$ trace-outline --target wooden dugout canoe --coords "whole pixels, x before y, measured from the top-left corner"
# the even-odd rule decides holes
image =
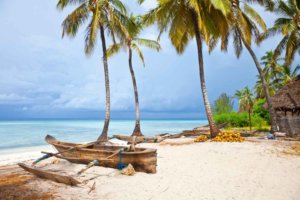
[[[81,144],[63,142],[59,141],[55,138],[49,135],[47,135],[45,139],[47,143],[53,145],[62,156],[67,160],[74,163],[88,164],[94,160],[98,160],[100,162],[100,166],[113,168],[117,168],[118,163],[120,162],[120,155],[119,153],[108,160],[104,159],[108,157],[113,154],[117,151],[123,148],[124,149],[127,147],[123,146],[106,146],[97,144],[93,144],[87,147],[83,148],[73,148]],[[157,153],[156,149],[144,148],[135,148],[135,152],[129,152],[123,151],[121,154],[122,159],[121,162],[124,164],[132,164],[135,170],[139,172],[156,173],[157,157]]]

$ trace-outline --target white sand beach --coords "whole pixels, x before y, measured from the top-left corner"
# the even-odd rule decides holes
[[[262,141],[239,143],[215,143],[211,142],[199,143],[191,143],[192,139],[178,139],[174,140],[167,140],[160,144],[141,144],[144,146],[157,148],[158,152],[158,160],[157,173],[153,174],[137,173],[133,176],[122,176],[118,170],[100,167],[94,167],[85,172],[82,176],[77,177],[73,175],[85,166],[84,165],[72,164],[61,159],[59,163],[52,164],[53,158],[38,165],[45,169],[62,170],[82,181],[97,176],[97,178],[77,187],[72,187],[46,180],[35,178],[31,181],[26,183],[27,187],[40,191],[54,193],[54,199],[126,199],[130,200],[137,199],[179,199],[249,199],[265,200],[274,199],[284,199],[297,200],[300,196],[300,157],[281,153],[287,142],[269,141]],[[22,157],[32,158],[33,154],[30,152],[23,152]],[[9,155],[11,162],[14,158],[19,160],[18,152],[14,155]],[[184,141],[191,144],[175,145]],[[95,189],[89,193],[90,189],[95,182]],[[5,156],[1,155],[1,164],[3,164]],[[0,199],[6,199],[6,197],[1,196]],[[9,170],[4,173],[9,174]]]

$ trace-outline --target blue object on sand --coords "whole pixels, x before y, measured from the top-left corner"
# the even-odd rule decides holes
[[[121,170],[129,165],[122,163],[122,154],[123,150],[121,149],[119,153],[119,164],[118,162],[117,167],[120,171]]]
[[[268,140],[269,138],[270,140],[275,139],[275,136],[273,134],[269,133],[267,135]]]

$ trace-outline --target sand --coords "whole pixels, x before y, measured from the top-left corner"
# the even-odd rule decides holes
[[[190,139],[184,139],[168,140],[160,144],[143,144],[143,146],[158,148],[158,159],[157,174],[153,174],[137,173],[133,176],[122,176],[118,170],[100,167],[95,167],[88,170],[81,176],[77,177],[78,180],[83,181],[98,176],[98,177],[83,184],[78,187],[72,187],[37,178],[25,184],[29,187],[34,188],[46,192],[50,192],[54,193],[55,199],[122,199],[127,200],[156,199],[171,200],[184,199],[237,199],[278,200],[299,199],[300,195],[300,156],[288,155],[281,153],[287,143],[279,142],[263,141],[239,143],[214,143],[210,142],[200,143],[192,143]],[[45,169],[51,169],[68,171],[68,174],[73,175],[85,166],[84,165],[72,164],[66,161],[61,160],[56,164],[50,164],[55,158],[39,165]],[[7,163],[3,155],[0,155],[0,164]],[[10,161],[13,161],[14,156],[10,153]],[[27,153],[29,157],[33,155],[33,151]],[[93,185],[95,186],[95,190],[90,191]],[[178,145],[182,142],[186,143],[183,145]],[[25,156],[27,152],[23,152],[23,156]],[[0,199],[4,199],[0,193]],[[8,169],[5,173],[9,173]]]

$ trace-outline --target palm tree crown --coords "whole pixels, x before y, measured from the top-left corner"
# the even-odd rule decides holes
[[[105,34],[105,29],[112,37],[113,41],[115,41],[115,35],[120,35],[126,34],[126,30],[123,25],[126,19],[125,17],[127,13],[126,8],[120,0],[59,0],[57,6],[59,9],[63,9],[69,5],[79,5],[74,11],[69,14],[63,22],[63,37],[65,34],[71,37],[75,37],[80,27],[87,23],[85,41],[85,51],[86,55],[90,55],[94,50],[97,39],[100,32],[101,43],[102,41],[103,63],[105,80],[106,102],[106,106],[105,119],[103,128],[102,133],[98,138],[98,142],[106,142],[108,139],[108,130],[110,119],[110,92],[109,75],[107,59],[107,54]]]
[[[262,33],[261,40],[269,37],[279,33],[283,34],[283,37],[277,46],[275,52],[274,56],[278,58],[285,48],[285,61],[287,66],[290,66],[294,58],[295,54],[300,54],[300,0],[292,0],[284,1],[280,0],[276,5],[273,11],[277,14],[281,15],[283,17],[277,18],[272,28],[268,29],[263,35]]]
[[[219,133],[219,129],[215,124],[213,119],[211,107],[209,101],[205,82],[203,54],[202,50],[203,46],[203,41],[210,44],[210,41],[216,41],[219,36],[222,37],[228,30],[228,24],[225,18],[225,15],[230,12],[230,0],[210,0],[206,1],[192,0],[158,0],[158,6],[144,16],[144,24],[151,24],[156,21],[161,35],[164,31],[168,31],[171,42],[179,54],[183,53],[187,46],[189,41],[195,38],[197,46],[199,67],[200,82],[206,113],[210,127],[211,136],[214,137]]]
[[[145,65],[144,56],[141,50],[140,46],[143,46],[158,51],[162,48],[161,47],[158,41],[152,40],[147,39],[138,37],[138,36],[143,29],[143,25],[141,20],[140,17],[136,17],[132,15],[130,15],[130,16],[126,22],[125,27],[127,31],[127,35],[120,35],[120,42],[112,44],[108,49],[107,53],[109,58],[110,57],[119,52],[121,48],[135,50],[143,64],[144,65]]]

